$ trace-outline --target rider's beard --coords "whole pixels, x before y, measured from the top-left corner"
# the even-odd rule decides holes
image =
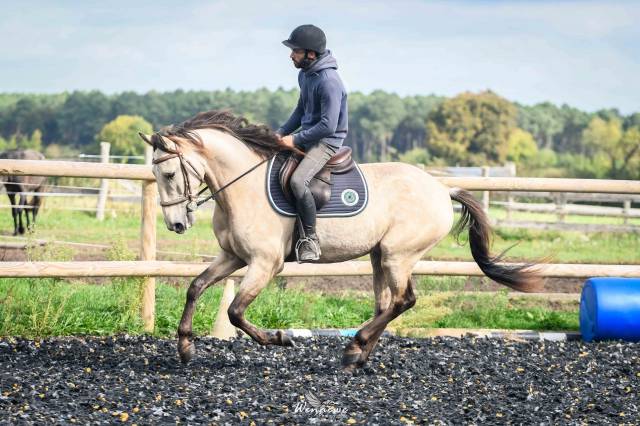
[[[306,69],[315,61],[311,59],[305,57],[299,61],[292,60],[294,64],[295,68],[302,69]]]

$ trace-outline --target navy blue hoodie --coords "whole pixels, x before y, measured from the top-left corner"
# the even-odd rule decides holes
[[[299,72],[298,79],[300,90],[300,95],[297,106],[288,120],[276,131],[282,135],[289,135],[301,126],[302,130],[294,135],[294,144],[305,149],[316,142],[321,140],[335,147],[340,147],[347,134],[348,127],[347,94],[343,84],[337,72],[337,62],[328,50],[307,69]]]

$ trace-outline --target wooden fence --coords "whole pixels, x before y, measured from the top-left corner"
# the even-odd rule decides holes
[[[80,177],[114,179],[131,179],[143,181],[140,261],[130,262],[0,262],[0,277],[84,277],[107,276],[145,276],[142,313],[146,331],[153,331],[155,314],[155,276],[195,276],[208,265],[202,263],[156,262],[157,186],[149,165],[104,164],[60,161],[11,160],[3,159],[0,163],[0,175],[30,175]],[[640,181],[495,177],[439,177],[440,182],[448,186],[480,191],[511,191],[640,194]],[[542,267],[542,275],[550,277],[581,277],[611,275],[633,277],[640,277],[640,265],[601,265],[549,264]],[[353,261],[327,265],[305,264],[287,264],[281,276],[305,276],[368,275],[372,273],[369,262]],[[436,262],[420,261],[412,273],[427,275],[483,275],[474,262]],[[243,274],[241,270],[232,275],[239,276]],[[152,155],[147,149],[147,160]]]

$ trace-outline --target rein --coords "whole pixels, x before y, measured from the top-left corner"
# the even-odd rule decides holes
[[[201,205],[211,199],[216,200],[216,196],[222,191],[266,162],[272,159],[276,154],[265,159],[218,189],[202,200],[197,199],[210,188],[206,186],[195,195],[191,192],[191,186],[188,177],[188,171],[186,165],[188,165],[201,183],[204,182],[204,177],[200,178],[199,174],[195,168],[184,156],[182,152],[159,146],[154,143],[154,147],[168,154],[151,161],[154,165],[159,164],[168,160],[175,158],[179,159],[184,182],[184,192],[183,196],[169,201],[161,201],[160,205],[164,207],[178,204],[187,201],[186,208],[188,212],[193,212]]]

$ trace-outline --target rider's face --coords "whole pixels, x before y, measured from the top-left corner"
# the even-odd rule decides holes
[[[292,60],[295,67],[298,68],[303,68],[306,61],[310,60],[312,61],[316,59],[315,51],[309,51],[305,59],[305,49],[292,49],[290,56]]]

